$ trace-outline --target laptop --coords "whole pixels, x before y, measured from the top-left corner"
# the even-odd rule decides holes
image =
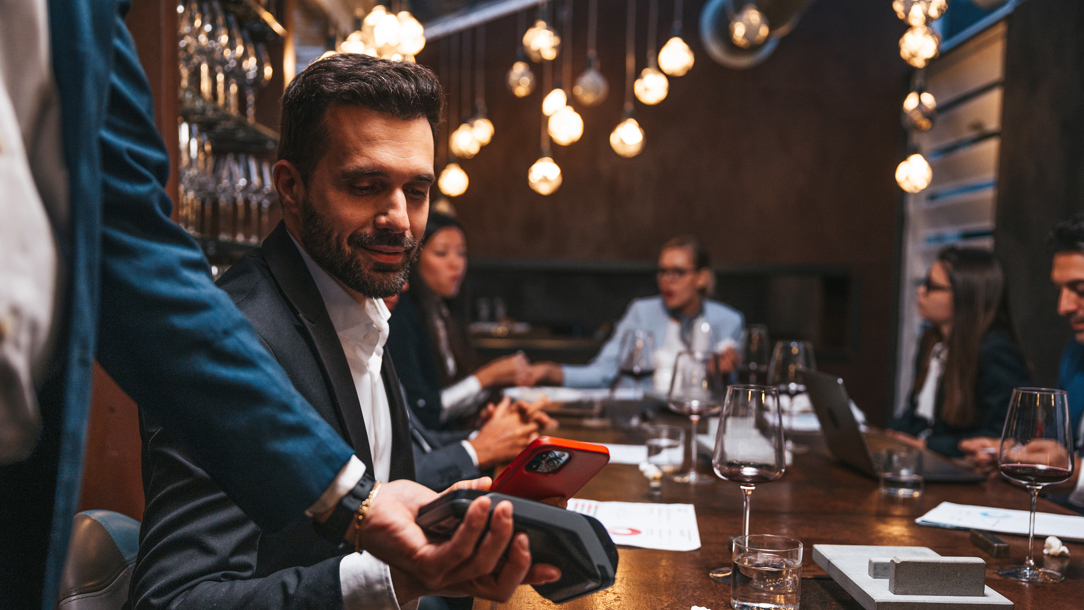
[[[815,371],[802,370],[809,397],[820,424],[829,449],[834,458],[871,478],[878,479],[878,472],[874,457],[880,457],[880,450],[901,444],[891,439],[875,439],[874,454],[850,408],[850,401],[841,379],[833,375]],[[926,482],[969,483],[983,482],[986,477],[958,465],[931,450],[923,450],[923,476]]]

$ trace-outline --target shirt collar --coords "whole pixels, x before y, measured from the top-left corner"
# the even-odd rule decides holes
[[[350,294],[310,257],[303,247],[290,235],[291,240],[297,248],[320,292],[330,319],[337,333],[341,334],[358,327],[367,328],[375,326],[383,340],[387,337],[388,324],[391,314],[382,299],[365,298],[364,305],[358,303]]]

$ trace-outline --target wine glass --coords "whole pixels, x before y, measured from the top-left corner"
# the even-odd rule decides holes
[[[611,396],[625,376],[633,379],[635,387],[639,387],[641,381],[653,376],[655,369],[654,357],[655,341],[653,333],[647,330],[627,329],[622,336],[619,351],[619,365],[618,374],[611,386]]]
[[[998,574],[1006,578],[1027,582],[1046,583],[1060,582],[1064,577],[1053,571],[1039,568],[1034,564],[1032,551],[1037,497],[1042,486],[1065,481],[1072,476],[1074,468],[1072,437],[1067,395],[1063,390],[1036,388],[1018,388],[1013,390],[1003,432],[999,453],[999,468],[1003,476],[1026,486],[1031,495],[1028,552],[1025,564],[999,569]]]
[[[715,354],[710,352],[694,351],[682,351],[677,355],[667,401],[670,408],[689,417],[691,423],[688,438],[688,467],[686,471],[675,476],[674,480],[679,483],[702,484],[714,482],[713,478],[699,474],[696,469],[697,461],[697,430],[700,416],[718,411],[722,403],[722,385]]]
[[[741,354],[741,361],[739,367],[739,378],[742,383],[756,384],[766,382],[767,373],[771,350],[767,326],[763,324],[752,324],[742,331]]]
[[[751,385],[732,385],[727,389],[715,442],[712,464],[717,477],[740,484],[743,495],[743,515],[742,536],[749,536],[750,498],[756,484],[775,481],[785,473],[785,446],[778,390],[775,386]],[[732,570],[727,566],[708,572],[711,579],[725,583]]]
[[[802,375],[802,369],[816,371],[815,357],[812,344],[807,341],[777,341],[774,347],[768,370],[768,383],[777,387],[789,396],[788,421],[788,427],[792,432],[794,428],[795,402],[796,397],[806,391]],[[788,439],[786,443],[786,449],[793,453],[800,453],[806,451],[807,447],[795,443]]]

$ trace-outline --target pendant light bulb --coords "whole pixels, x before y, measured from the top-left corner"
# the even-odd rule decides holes
[[[612,148],[618,155],[628,158],[634,157],[642,151],[645,141],[645,133],[634,118],[630,117],[620,123],[610,134],[610,143]]]
[[[547,116],[551,116],[559,110],[567,105],[567,96],[563,89],[555,88],[548,93],[544,99],[542,106],[543,114]]]
[[[548,121],[548,133],[554,142],[563,146],[567,146],[579,140],[583,134],[584,124],[581,116],[570,106],[566,105],[553,114]]]
[[[908,94],[903,103],[902,112],[902,122],[904,127],[922,132],[927,131],[932,127],[936,116],[936,100],[931,93],[921,90],[913,90]]]
[[[494,127],[491,121],[484,116],[480,116],[473,119],[470,123],[472,134],[474,138],[481,146],[485,146],[490,142],[495,131]]]
[[[438,187],[443,194],[450,197],[456,197],[462,195],[467,189],[469,185],[469,180],[467,174],[458,164],[453,162],[445,166],[438,179]]]
[[[561,39],[557,32],[543,20],[539,19],[524,35],[522,40],[524,49],[532,61],[537,63],[543,60],[552,61],[558,56],[561,43]]]
[[[414,62],[413,56],[416,56],[424,47],[426,42],[424,34],[424,28],[420,22],[407,11],[401,11],[397,16],[399,24],[399,34],[400,38],[399,51],[405,58],[408,57],[410,62]]]
[[[945,13],[948,4],[947,0],[894,0],[892,6],[899,18],[911,26],[923,25],[928,22],[935,20]]]
[[[377,5],[362,19],[360,29],[350,34],[339,46],[341,52],[360,53],[395,61],[415,62],[414,56],[425,47],[424,27],[407,11],[402,11],[397,14],[390,14],[383,5]]]
[[[576,80],[573,89],[573,94],[580,103],[588,107],[594,106],[602,102],[608,94],[608,83],[604,76],[592,65],[589,66]]]
[[[526,61],[516,61],[508,72],[507,77],[507,86],[514,95],[521,98],[531,94],[535,87],[536,78]]]
[[[657,69],[650,67],[643,69],[640,76],[634,83],[634,90],[636,98],[643,103],[649,105],[654,105],[659,103],[665,99],[668,93],[668,81],[665,75]]]
[[[667,75],[675,77],[683,76],[693,67],[695,59],[692,50],[682,38],[677,35],[668,40],[659,52],[658,61],[659,68]]]
[[[938,55],[941,39],[939,34],[929,26],[921,25],[912,27],[905,32],[899,43],[901,57],[914,68],[924,68],[929,61]]]
[[[752,4],[746,4],[742,10],[734,17],[729,26],[730,33],[732,42],[739,47],[746,49],[757,47],[765,42],[769,34],[770,29],[767,17]]]
[[[556,191],[560,186],[563,180],[560,168],[550,157],[546,156],[538,159],[529,169],[528,174],[528,181],[531,189],[543,195],[549,195]]]
[[[917,193],[928,187],[932,180],[932,170],[929,164],[921,154],[915,153],[908,157],[898,165],[895,174],[895,178],[900,188],[909,193]]]
[[[465,159],[473,158],[479,152],[481,145],[475,138],[472,127],[467,123],[463,123],[452,133],[449,145],[451,152],[457,157]]]

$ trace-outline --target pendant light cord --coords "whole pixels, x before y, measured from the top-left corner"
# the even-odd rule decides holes
[[[598,0],[590,0],[589,6],[588,29],[588,58],[592,59],[597,58],[597,22]]]
[[[674,17],[672,29],[672,36],[680,37],[682,33],[683,5],[683,0],[675,0],[674,11]]]
[[[649,11],[647,31],[647,64],[649,68],[657,68],[657,36],[658,14],[658,0],[649,0]]]
[[[475,112],[482,116],[486,115],[486,109],[484,99],[485,37],[485,25],[484,23],[477,27],[475,38],[476,43],[475,58]]]
[[[626,73],[624,110],[627,115],[631,115],[633,108],[633,83],[635,71],[634,45],[635,39],[635,0],[628,0],[627,5],[626,46],[626,56],[625,61]]]
[[[572,29],[573,7],[572,0],[565,0],[563,20],[564,26],[564,38],[562,42],[562,54],[564,55],[562,75],[562,83],[568,100],[571,101],[572,73],[572,63],[571,59],[572,41]]]
[[[461,88],[462,104],[460,110],[460,114],[464,123],[470,118],[471,76],[471,41],[470,30],[465,30],[462,34],[462,64],[461,75],[462,81]]]
[[[548,118],[543,111],[541,114],[541,138],[540,142],[541,156],[546,157],[551,156],[549,135],[548,132]],[[553,81],[553,60],[543,60],[543,90],[546,92],[542,99],[545,100],[548,95],[553,89],[552,81]]]

